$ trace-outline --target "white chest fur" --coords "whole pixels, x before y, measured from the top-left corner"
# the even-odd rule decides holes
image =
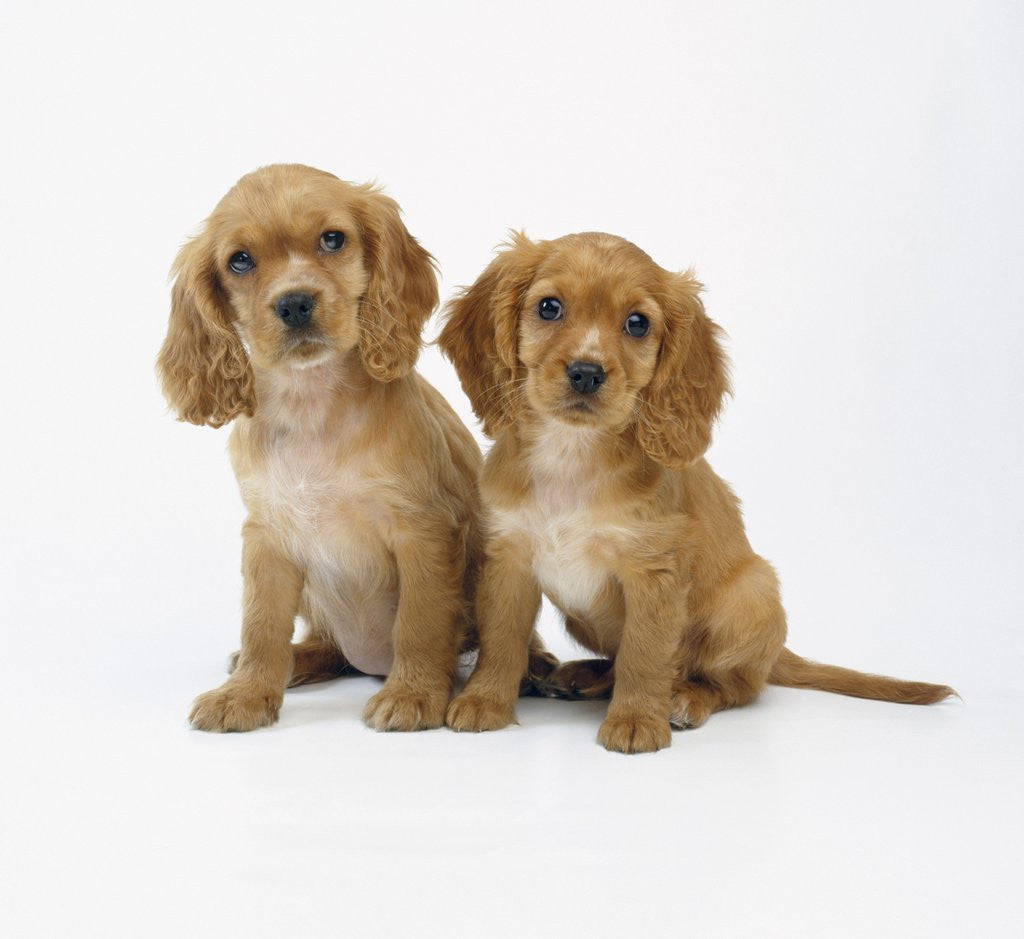
[[[360,447],[351,448],[351,437],[359,428],[336,424],[315,430],[301,424],[265,432],[248,459],[236,466],[241,493],[251,518],[264,524],[277,546],[305,575],[301,612],[314,629],[331,634],[349,661],[359,670],[372,674],[387,674],[392,662],[391,634],[398,603],[397,567],[385,539],[391,515],[381,488],[375,487],[368,473],[370,456]]]
[[[530,497],[513,509],[491,509],[492,532],[526,540],[532,555],[533,573],[544,592],[562,611],[584,615],[593,611],[601,594],[614,574],[623,530],[610,520],[600,504],[598,481],[585,472],[574,473],[571,468],[581,466],[580,455],[590,446],[589,432],[558,428],[538,441],[531,459],[532,490]]]
[[[286,433],[270,439],[263,455],[250,474],[239,480],[243,497],[250,509],[270,524],[298,558],[307,554],[311,543],[331,538],[331,531],[351,520],[353,512],[360,512],[367,485],[358,460],[343,454],[341,440]]]

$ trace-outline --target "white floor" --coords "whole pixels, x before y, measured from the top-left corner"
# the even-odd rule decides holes
[[[150,648],[110,650],[117,659],[134,651],[148,666],[116,677],[101,670],[26,676],[16,712],[9,710],[4,831],[3,912],[8,936],[539,936],[870,936],[1006,936],[1020,933],[1022,734],[1008,701],[964,689],[965,699],[930,708],[906,707],[772,688],[752,707],[715,716],[702,730],[675,733],[672,749],[636,758],[606,753],[593,741],[604,705],[531,699],[519,703],[520,726],[492,734],[376,734],[360,724],[361,708],[378,683],[364,676],[290,691],[278,726],[255,734],[216,736],[188,730],[184,718],[190,695],[220,680],[219,670],[166,637]]]

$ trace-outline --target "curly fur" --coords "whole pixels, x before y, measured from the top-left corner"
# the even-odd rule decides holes
[[[706,314],[699,295],[702,285],[689,273],[666,277],[666,291],[663,296],[666,325],[654,378],[641,394],[642,402],[637,419],[637,439],[650,457],[670,469],[686,466],[701,457],[710,445],[713,426],[729,388],[727,362],[720,342],[721,330]]]
[[[231,312],[215,271],[210,240],[204,233],[182,248],[172,268],[174,283],[168,332],[158,357],[158,370],[165,396],[182,420],[195,424],[220,427],[240,415],[251,416],[256,403],[253,373],[241,340],[232,322]]]
[[[439,300],[434,260],[408,232],[402,223],[398,204],[374,187],[358,187],[353,209],[365,240],[367,260],[370,272],[369,282],[360,304],[360,314],[365,325],[358,345],[365,368],[379,381],[391,381],[407,373],[413,366],[419,354],[421,331]]]
[[[522,368],[516,353],[520,309],[525,292],[533,280],[535,271],[545,252],[544,246],[531,242],[523,233],[513,233],[505,248],[491,263],[474,284],[458,293],[448,306],[446,324],[439,339],[442,350],[455,366],[464,389],[487,435],[493,436],[514,422],[518,409]]]

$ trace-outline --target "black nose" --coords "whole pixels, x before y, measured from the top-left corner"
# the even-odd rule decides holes
[[[600,364],[592,362],[578,361],[570,363],[567,367],[567,372],[570,384],[574,390],[582,394],[590,394],[596,391],[605,380],[605,371]]]
[[[288,327],[300,327],[306,324],[311,317],[315,306],[315,300],[311,295],[300,292],[291,292],[280,297],[275,304],[275,312]]]

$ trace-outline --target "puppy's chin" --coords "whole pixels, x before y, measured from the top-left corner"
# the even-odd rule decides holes
[[[608,416],[602,403],[591,399],[584,399],[578,396],[561,398],[549,403],[542,409],[546,416],[561,424],[579,428],[604,428],[608,423]]]
[[[599,392],[595,395],[583,396],[576,394],[569,395],[559,394],[542,401],[531,401],[534,410],[548,422],[566,428],[616,434],[622,432],[634,417],[637,403],[619,393],[604,396]]]
[[[595,406],[592,402],[583,400],[571,400],[560,404],[553,412],[555,417],[561,420],[574,425],[600,423],[601,409]]]
[[[336,355],[337,350],[322,338],[314,336],[295,339],[282,353],[280,360],[281,364],[298,370],[302,370],[322,364]]]

